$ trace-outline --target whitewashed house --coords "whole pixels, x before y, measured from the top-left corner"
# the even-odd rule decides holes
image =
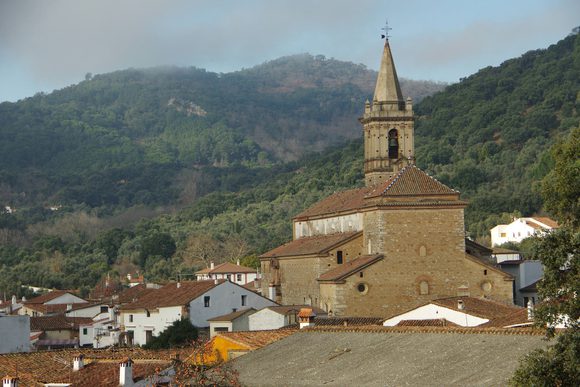
[[[505,225],[498,225],[490,230],[492,247],[501,245],[507,242],[512,242],[519,243],[524,239],[543,232],[546,232],[559,227],[558,223],[551,219],[546,217],[528,217],[524,218],[516,218],[512,223]]]
[[[215,317],[208,320],[210,328],[210,338],[213,338],[217,334],[224,332],[247,331],[249,330],[249,316],[257,311],[253,307],[248,309],[244,309],[224,315]]]
[[[34,298],[33,298],[22,303],[22,307],[18,311],[18,315],[28,315],[33,317],[53,315],[63,313],[72,309],[77,304],[84,304],[89,302],[81,298],[68,291],[62,290],[55,290]]]
[[[260,309],[269,306],[277,305],[276,303],[235,283],[223,280],[211,280],[207,281],[187,281],[170,283],[145,295],[137,301],[120,307],[120,324],[128,344],[142,345],[148,343],[153,337],[158,335],[177,320],[188,318],[195,327],[202,328],[209,327],[209,319],[246,308]]]
[[[315,312],[317,316],[326,316],[327,312],[319,308],[305,305],[287,305],[285,306],[269,306],[257,311],[248,317],[249,323],[249,330],[252,331],[277,329],[294,324],[298,324],[298,315],[301,308],[310,308]]]
[[[30,352],[30,316],[0,316],[0,354],[19,352]]]
[[[228,262],[215,266],[213,262],[210,263],[210,267],[199,271],[195,273],[197,281],[206,280],[224,279],[240,285],[244,285],[255,282],[259,277],[257,269],[241,266],[238,259],[237,264],[235,264]]]

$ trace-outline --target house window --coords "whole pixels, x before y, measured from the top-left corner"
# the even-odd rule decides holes
[[[359,273],[359,277],[362,278],[363,278],[364,275],[362,271]]]
[[[343,262],[343,252],[339,250],[338,252],[337,250],[336,261],[337,259],[337,264],[342,264]]]
[[[231,275],[229,274],[227,274],[226,277],[229,282],[231,279]]]
[[[108,311],[108,307],[106,306],[101,306],[100,308],[100,312],[103,313],[109,312]]]
[[[88,329],[87,328],[83,328],[83,335],[87,335],[88,333]]]
[[[228,332],[229,330],[229,328],[227,327],[215,327],[214,330],[214,332]]]
[[[487,275],[487,270],[484,270],[484,275]]]
[[[146,330],[145,333],[145,342],[146,344],[150,343],[153,338],[153,334],[152,330]]]
[[[146,317],[150,317],[150,311],[148,310],[146,310]]]
[[[237,274],[236,277],[237,281],[240,282],[242,281],[242,276],[241,274]]]
[[[500,233],[500,237],[505,238],[506,237],[506,233]]]
[[[133,322],[133,316],[131,313],[129,316],[129,322]]]
[[[204,307],[210,307],[210,296],[205,296],[204,299]]]
[[[247,295],[241,295],[241,304],[242,306],[246,306],[247,300]]]

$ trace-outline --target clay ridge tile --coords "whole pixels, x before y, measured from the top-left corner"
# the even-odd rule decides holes
[[[459,195],[459,192],[448,187],[426,173],[414,165],[408,165],[390,179],[376,187],[373,191],[369,193],[367,197],[388,196],[404,196],[427,195]]]

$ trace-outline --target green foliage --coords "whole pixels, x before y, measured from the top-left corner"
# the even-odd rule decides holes
[[[185,318],[183,319],[174,321],[173,324],[151,340],[148,344],[144,345],[145,348],[150,349],[164,349],[190,345],[197,339],[198,335],[197,328],[192,325],[189,319]]]

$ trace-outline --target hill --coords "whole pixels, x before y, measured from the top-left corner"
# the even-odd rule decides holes
[[[181,195],[191,190],[192,197],[204,196],[177,212],[155,217],[155,210],[138,207],[123,212],[111,211],[114,216],[102,217],[104,203],[97,213],[83,202],[58,218],[28,226],[17,221],[21,215],[0,217],[5,226],[0,235],[6,241],[0,249],[0,289],[15,289],[21,282],[41,286],[84,289],[97,281],[104,272],[111,270],[123,272],[140,268],[152,279],[167,279],[177,272],[190,273],[211,260],[243,258],[247,264],[255,263],[255,255],[290,239],[292,233],[289,219],[306,207],[333,192],[362,184],[362,140],[354,140],[318,155],[314,154],[287,163],[277,162],[278,156],[247,136],[241,140],[265,156],[223,161],[216,156],[186,169],[178,151],[166,153],[160,145],[155,157],[146,158],[150,149],[146,130],[141,138],[136,128],[121,127],[117,130],[128,138],[128,147],[135,147],[133,167],[144,186],[137,196],[120,174],[110,178],[126,191],[117,191],[97,181],[105,172],[98,170],[77,185],[90,194],[100,194],[99,187],[114,200],[124,197],[117,192],[126,192],[129,198],[170,192],[177,175],[171,164],[183,169]],[[451,187],[459,189],[470,204],[466,213],[466,225],[471,236],[485,236],[492,224],[516,210],[526,215],[543,211],[536,185],[552,167],[549,147],[579,125],[580,37],[575,34],[544,50],[532,51],[494,68],[488,67],[416,105],[416,156],[419,165]],[[296,111],[314,113],[321,105],[312,108],[308,88],[291,89],[296,75],[278,70],[285,87],[276,91],[293,96]],[[211,115],[199,99],[182,99],[196,102],[196,106],[173,102],[165,113],[186,121],[188,116],[199,123]],[[365,96],[352,102],[349,97],[342,103],[360,114]],[[266,63],[263,68],[293,66],[292,60],[284,59],[280,64]],[[32,97],[33,102],[39,104],[53,95]],[[169,142],[166,132],[152,140]],[[240,146],[240,137],[229,137],[231,144]],[[323,82],[335,85],[341,83],[325,76]],[[358,131],[355,113],[349,124]],[[140,202],[134,199],[121,203],[127,206]],[[316,79],[304,76],[304,86]],[[337,112],[330,121],[323,121],[328,125],[340,116]],[[352,91],[358,88],[353,80],[348,86]],[[166,154],[178,155],[164,163]],[[224,75],[206,75],[214,79],[223,79]],[[63,174],[71,187],[75,180]],[[256,69],[241,71],[250,76]],[[297,97],[298,90],[306,95],[303,99]],[[321,59],[305,58],[312,64]],[[219,123],[227,130],[226,119]],[[97,180],[94,186],[82,184]],[[202,149],[213,149],[206,142]],[[151,175],[142,175],[150,167]],[[263,84],[274,85],[274,79]],[[208,113],[204,117],[199,107]]]

